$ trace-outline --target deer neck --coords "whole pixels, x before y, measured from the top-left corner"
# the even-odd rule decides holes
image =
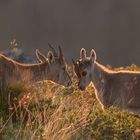
[[[96,90],[99,91],[101,90],[105,82],[106,74],[108,73],[104,70],[104,66],[103,66],[100,64],[96,62],[95,61],[93,68],[91,70],[91,80]]]

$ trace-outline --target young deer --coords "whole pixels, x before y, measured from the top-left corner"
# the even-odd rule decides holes
[[[19,63],[1,54],[0,55],[0,81],[1,85],[7,85],[11,83],[9,82],[14,82],[11,80],[17,81],[17,80],[26,82],[27,81],[33,81],[46,80],[50,80],[62,85],[67,86],[71,84],[71,80],[69,76],[66,68],[66,64],[64,58],[61,48],[60,46],[59,49],[59,57],[58,55],[52,47],[50,46],[52,50],[48,52],[47,57],[41,53],[37,50],[36,51],[36,55],[40,63],[38,64],[25,64]]]
[[[71,84],[71,80],[69,75],[68,74],[65,61],[63,55],[61,48],[60,46],[59,49],[59,57],[58,55],[52,47],[50,45],[50,47],[52,51],[49,51],[47,57],[46,57],[37,50],[36,49],[36,53],[38,60],[41,62],[38,64],[25,64],[19,63],[7,57],[2,54],[0,54],[0,107],[4,106],[5,108],[5,110],[7,110],[9,102],[9,94],[7,90],[10,86],[15,84],[17,81],[24,82],[33,82],[43,80],[50,80],[65,86],[67,86]]]
[[[135,113],[136,115],[140,115],[140,72],[124,71],[118,71],[118,72],[111,70],[108,69],[104,66],[100,64],[96,61],[96,54],[94,50],[92,48],[91,52],[90,57],[86,57],[86,51],[83,47],[80,52],[80,57],[78,61],[76,63],[73,59],[75,73],[77,74],[79,80],[79,84],[78,85],[79,89],[84,90],[89,84],[91,82],[93,83],[95,90],[96,97],[102,106],[104,108],[111,107],[109,106],[115,105],[119,107],[121,109],[126,109],[131,112]]]

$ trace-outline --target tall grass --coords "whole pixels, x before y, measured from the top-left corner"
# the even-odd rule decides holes
[[[0,140],[122,140],[136,140],[140,139],[140,118],[130,113],[126,111],[128,110],[121,111],[117,108],[113,106],[106,110],[102,110],[102,109],[95,96],[93,87],[91,85],[84,91],[79,91],[74,83],[72,86],[66,88],[64,87],[49,81],[44,81],[28,85],[18,85],[11,88],[9,91],[15,95],[12,100],[8,115],[6,115],[6,120],[4,119],[5,114],[0,111]]]

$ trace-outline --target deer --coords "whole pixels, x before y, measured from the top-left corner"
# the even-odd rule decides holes
[[[12,78],[13,81],[13,78],[17,80],[24,81],[35,81],[46,80],[50,80],[57,83],[65,86],[69,86],[71,84],[71,80],[69,75],[67,71],[67,65],[64,58],[61,47],[59,45],[59,56],[58,54],[52,46],[50,46],[50,47],[52,51],[49,51],[47,55],[47,57],[43,54],[37,49],[36,50],[36,55],[39,62],[38,64],[25,64],[17,62],[7,57],[2,54],[0,54],[0,80],[2,83],[2,79],[7,83],[9,83]],[[27,76],[29,77],[25,78],[27,77],[23,74],[28,74]]]
[[[17,62],[9,58],[2,54],[0,54],[0,97],[2,101],[5,97],[7,101],[7,98],[4,92],[5,90],[6,89],[15,82],[19,81],[24,83],[40,81],[45,80],[50,80],[64,86],[69,86],[71,83],[71,79],[67,71],[67,65],[61,48],[59,45],[59,54],[57,53],[53,47],[49,44],[51,50],[47,53],[47,56],[43,55],[37,48],[36,53],[37,58],[39,62],[40,63],[34,64],[25,64]]]
[[[72,59],[73,64],[74,68],[74,72],[75,72],[78,78],[78,88],[81,90],[85,90],[87,86],[88,86],[91,82],[95,90],[95,94],[96,98],[99,102],[102,107],[103,110],[107,109],[111,106],[116,106],[121,110],[126,110],[136,115],[140,115],[140,71],[131,71],[125,70],[115,71],[108,68],[101,64],[96,61],[97,58],[96,53],[94,49],[91,49],[89,58],[86,55],[86,51],[83,47],[80,52],[80,58],[76,61]]]

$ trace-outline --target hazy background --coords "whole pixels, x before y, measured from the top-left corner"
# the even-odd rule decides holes
[[[105,65],[109,64],[113,66],[124,66],[129,65],[133,63],[139,65],[140,65],[140,0],[0,0],[0,51],[7,49],[10,41],[14,38],[16,38],[18,42],[20,47],[22,47],[25,52],[34,56],[35,56],[35,49],[37,48],[44,53],[48,51],[48,42],[52,43],[55,47],[60,44],[64,50],[66,58],[70,63],[71,58],[75,58],[79,57],[79,52],[82,47],[86,48],[89,54],[90,49],[93,48],[96,50],[98,61]]]

